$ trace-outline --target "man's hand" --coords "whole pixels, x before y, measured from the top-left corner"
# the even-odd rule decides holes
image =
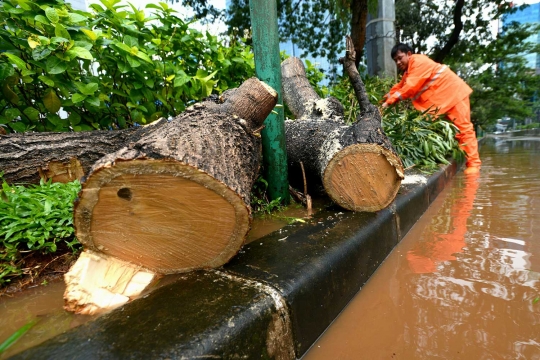
[[[386,108],[390,106],[388,103],[384,102],[381,106],[382,108]]]

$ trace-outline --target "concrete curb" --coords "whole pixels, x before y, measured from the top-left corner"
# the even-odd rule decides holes
[[[267,358],[283,359],[300,358],[324,331],[365,283],[398,242],[403,238],[457,171],[459,166],[454,162],[429,177],[426,182],[402,186],[400,192],[391,206],[377,213],[357,213],[328,209],[316,214],[312,222],[301,225],[290,225],[263,238],[246,245],[233,260],[221,269],[189,273],[147,295],[93,321],[71,330],[24,352],[14,355],[12,359],[81,359],[98,358],[103,359],[150,358],[154,359],[231,358]]]

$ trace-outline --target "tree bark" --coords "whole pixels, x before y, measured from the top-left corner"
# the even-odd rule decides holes
[[[102,157],[119,149],[137,132],[137,127],[127,130],[50,133],[28,133],[4,135],[0,135],[0,171],[4,174],[3,178],[9,183],[39,183],[40,179],[67,182],[80,179],[87,174],[94,163]]]
[[[381,116],[379,110],[369,102],[361,79],[355,65],[355,54],[352,42],[348,37],[348,52],[346,58],[342,59],[344,70],[348,74],[361,106],[361,111],[355,123],[348,125],[344,124],[343,116],[330,119],[319,118],[311,119],[304,118],[294,121],[289,120],[285,122],[287,142],[287,153],[291,174],[299,174],[298,165],[302,162],[307,173],[311,175],[310,179],[322,183],[326,192],[334,202],[346,209],[357,211],[378,211],[389,205],[395,197],[403,178],[403,167],[401,161],[381,127]],[[301,61],[296,58],[289,58],[282,65],[282,72],[296,75],[284,76],[284,98],[293,97],[309,84]],[[310,102],[304,102],[308,107],[312,103],[319,103],[318,99],[310,99]]]
[[[128,283],[113,276],[105,282],[95,280],[87,281],[85,277],[93,277],[91,269],[111,269],[123,278],[136,275],[132,272],[120,272],[121,265],[112,264],[113,261],[127,262],[149,274],[167,274],[221,266],[237,253],[243,244],[251,223],[250,192],[259,171],[261,156],[261,138],[259,132],[265,119],[277,103],[277,92],[253,77],[235,91],[228,91],[220,98],[194,105],[172,120],[162,119],[143,128],[118,150],[103,157],[94,164],[84,182],[74,209],[74,222],[77,238],[92,255],[84,259],[86,265],[76,266],[65,276],[70,291],[65,293],[66,309],[83,313],[96,313],[101,308],[93,299],[99,298],[88,294],[105,294],[105,288]],[[126,296],[120,293],[107,296],[103,304],[117,305]]]
[[[359,55],[355,60],[355,65],[358,69],[360,62],[360,56],[363,52],[364,47],[366,39],[366,29],[368,10],[368,0],[351,0],[350,4],[351,18],[351,36],[354,44],[354,48],[355,52]]]

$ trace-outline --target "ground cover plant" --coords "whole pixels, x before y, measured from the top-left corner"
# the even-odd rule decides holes
[[[14,278],[25,274],[34,275],[33,270],[41,271],[42,269],[32,269],[26,266],[28,262],[27,255],[33,253],[49,254],[55,252],[60,245],[74,252],[81,246],[75,238],[72,219],[73,203],[80,188],[80,183],[77,181],[65,184],[61,183],[42,182],[38,185],[25,186],[21,185],[9,185],[0,178],[2,185],[0,192],[0,286],[5,285]]]

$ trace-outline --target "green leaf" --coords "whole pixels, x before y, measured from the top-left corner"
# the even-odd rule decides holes
[[[45,16],[41,15],[36,15],[34,18],[35,21],[45,24],[50,24],[50,22]]]
[[[6,52],[1,54],[5,56],[10,60],[10,62],[16,65],[19,69],[24,70],[26,69],[26,63],[22,59],[17,56]]]
[[[121,50],[122,50],[130,54],[131,52],[131,47],[123,43],[118,41],[119,40],[114,40],[114,45]]]
[[[27,108],[23,110],[23,113],[30,119],[34,121],[36,121],[40,118],[39,117],[40,114],[38,110],[32,107],[27,107]]]
[[[20,328],[8,338],[1,344],[0,345],[0,354],[4,352],[19,339],[31,329],[37,322],[37,320],[32,320]]]
[[[47,48],[43,48],[39,49],[34,49],[32,52],[32,56],[34,60],[39,61],[45,58],[51,54],[51,50]]]
[[[3,86],[2,87],[2,92],[6,99],[12,103],[14,104],[18,104],[19,100],[19,98],[17,94],[12,91],[12,90],[6,82],[5,82]]]
[[[73,48],[67,51],[67,54],[72,57],[77,57],[83,59],[90,60],[94,59],[91,53],[86,49],[81,47],[73,47]]]
[[[62,60],[56,57],[49,57],[46,62],[46,71],[50,74],[59,74],[64,72],[67,68],[67,64]]]
[[[48,7],[45,11],[46,16],[52,23],[56,24],[59,20],[59,16],[57,12],[54,8]]]
[[[55,113],[59,111],[61,107],[61,102],[57,95],[56,94],[52,89],[48,89],[45,93],[43,97],[43,104],[45,105],[46,109],[53,113]]]
[[[136,55],[139,58],[151,64],[153,64],[153,61],[144,53],[140,51],[138,51]]]
[[[58,37],[64,38],[70,40],[71,40],[71,37],[69,33],[66,29],[62,24],[58,23],[55,27],[55,35]]]
[[[51,87],[54,87],[55,85],[54,81],[48,77],[43,75],[39,76],[38,77],[39,81],[40,80],[47,85]]]
[[[78,94],[80,93],[76,93],[72,95],[72,100],[74,104],[78,103],[86,99],[86,95]]]
[[[176,74],[177,75],[174,80],[174,87],[179,87],[185,84],[191,80],[191,77],[186,74],[183,70],[179,70]]]
[[[26,131],[27,127],[23,122],[13,122],[7,125],[13,129],[13,130],[17,132],[22,133]]]
[[[129,35],[125,35],[123,40],[126,45],[130,47],[139,47],[139,43],[138,39]]]
[[[62,128],[64,124],[64,121],[56,114],[48,114],[47,116],[47,120],[49,121],[58,128]]]
[[[82,94],[87,95],[93,95],[98,88],[98,84],[97,83],[93,83],[85,84],[80,82],[76,82],[75,85]]]
[[[133,57],[129,55],[126,57],[126,61],[127,60],[129,65],[133,68],[139,67],[142,64]]]
[[[95,41],[98,38],[97,34],[93,31],[88,29],[81,29],[81,30],[91,41]]]
[[[71,112],[67,119],[72,126],[74,126],[80,123],[81,119],[81,116],[75,112]]]
[[[80,14],[74,13],[69,13],[69,20],[73,23],[77,23],[86,21],[88,19],[87,17]]]
[[[12,65],[11,64],[1,63],[0,64],[0,82],[1,82],[8,77],[13,75],[14,73],[14,69]]]
[[[85,41],[75,41],[74,44],[77,47],[81,47],[85,49],[90,51],[92,49],[93,45],[92,43]]]
[[[98,97],[87,97],[85,100],[87,103],[96,107],[99,107],[100,105],[100,101]]]
[[[11,121],[21,115],[21,112],[16,108],[10,108],[6,110],[5,109],[4,113],[7,118]]]
[[[39,38],[35,35],[30,35],[27,40],[30,47],[30,48],[35,49],[36,47],[41,45],[41,42]]]

